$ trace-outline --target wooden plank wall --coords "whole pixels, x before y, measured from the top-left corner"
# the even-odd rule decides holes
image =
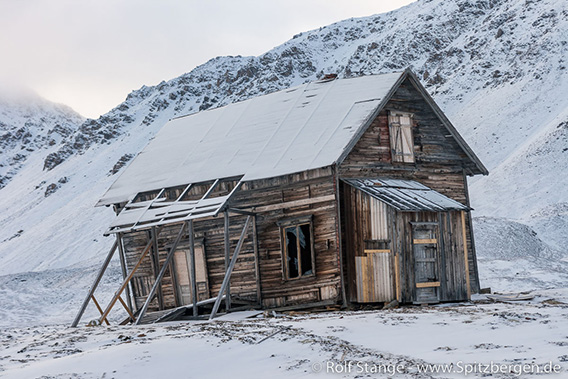
[[[338,171],[341,178],[368,178],[387,177],[397,179],[407,179],[417,181],[463,204],[468,204],[464,170],[472,167],[472,163],[454,140],[430,107],[410,82],[406,80],[371,124],[369,128],[355,145],[352,151],[340,165]],[[414,129],[415,163],[404,163],[392,162],[391,158],[388,122],[388,109],[414,113]],[[470,283],[473,293],[479,290],[478,276],[475,271],[475,255],[472,249],[470,217],[466,217],[466,225],[470,274]]]
[[[337,214],[336,201],[329,200],[293,207],[282,207],[257,213],[257,224],[259,251],[259,260],[263,305],[267,307],[271,307],[326,300],[340,301],[340,276],[335,218]],[[316,199],[334,194],[332,169],[328,167],[301,173],[244,183],[233,199],[232,207],[251,210],[259,206],[271,206],[306,199]],[[279,220],[304,216],[312,215],[313,219],[315,254],[315,275],[293,280],[285,280],[282,269],[282,259]],[[211,296],[217,296],[224,276],[224,256],[223,217],[194,221],[195,238],[203,238],[204,242]],[[243,245],[231,279],[231,294],[255,300],[256,296],[255,260],[252,242],[252,228],[249,227],[247,237]],[[133,267],[147,242],[147,231],[124,234],[128,268]],[[145,296],[153,283],[153,274],[150,260],[146,258],[135,277],[146,286],[135,286],[136,303],[139,308],[145,302]],[[167,248],[174,240],[179,230],[180,225],[164,226],[159,239],[160,258],[163,262],[167,253]],[[234,250],[247,216],[230,215],[230,228],[231,254]],[[167,309],[175,306],[175,296],[169,269],[164,278],[163,290]],[[188,249],[188,238],[186,233],[177,249]],[[150,310],[157,310],[157,302],[153,301]]]
[[[259,213],[257,218],[262,296],[264,306],[268,307],[290,305],[307,302],[315,302],[325,300],[340,301],[340,275],[335,218],[337,214],[336,200],[328,200],[323,202],[289,208],[289,207]],[[328,168],[321,169],[269,179],[245,183],[235,197],[234,206],[241,208],[276,205],[298,200],[319,198],[334,194],[332,169]],[[280,229],[277,224],[279,220],[304,216],[313,215],[314,244],[315,248],[315,275],[297,279],[285,280],[283,274]]]
[[[150,251],[143,261],[133,277],[132,282],[135,300],[133,306],[137,309],[141,308],[146,300],[147,295],[155,282],[154,269]],[[139,231],[124,234],[123,239],[127,268],[128,272],[130,272],[138,260],[142,251],[150,239],[148,231]],[[179,231],[179,226],[164,228],[158,240],[158,244],[160,267],[164,262],[166,258],[168,245],[166,239],[170,237],[172,242]],[[167,309],[176,305],[176,301],[174,291],[172,284],[172,276],[169,268],[168,268],[162,281],[162,290],[164,298],[164,304]],[[150,303],[149,310],[158,310],[158,303],[156,298]],[[155,271],[159,272],[160,268]],[[179,248],[182,248],[182,243]]]

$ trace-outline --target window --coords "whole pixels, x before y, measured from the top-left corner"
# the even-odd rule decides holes
[[[313,242],[313,236],[311,218],[302,220],[298,219],[280,223],[281,229],[283,256],[283,273],[285,279],[294,279],[314,275],[314,268],[315,264]]]
[[[392,158],[393,162],[413,163],[415,161],[414,154],[414,143],[412,129],[412,124],[413,114],[402,112],[390,112],[389,117],[389,128],[391,144]]]

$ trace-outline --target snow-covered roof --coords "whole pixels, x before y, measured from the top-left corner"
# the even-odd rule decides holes
[[[391,206],[400,211],[438,211],[461,210],[469,210],[470,208],[416,181],[379,178],[377,179],[351,179],[345,180],[348,184]]]
[[[273,177],[332,165],[340,158],[367,123],[371,120],[383,102],[387,100],[396,83],[404,77],[404,72],[392,73],[337,80],[317,81],[244,101],[174,119],[168,122],[138,156],[132,162],[96,205],[107,205],[131,200],[137,193],[243,174],[243,181]]]

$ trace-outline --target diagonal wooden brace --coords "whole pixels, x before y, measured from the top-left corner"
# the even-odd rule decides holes
[[[84,300],[82,305],[71,326],[72,327],[77,327],[78,324],[83,315],[84,312],[96,289],[110,262],[110,261],[114,254],[118,246],[117,241],[115,241],[109,252],[90,289],[88,294]]]
[[[151,239],[146,246],[140,258],[129,274],[124,280],[118,291],[114,295],[112,299],[99,320],[98,323],[100,326],[105,320],[120,296],[130,281],[141,264],[143,260],[147,255],[151,248],[153,244],[153,239]],[[158,238],[161,228],[155,234],[154,238]]]
[[[140,313],[134,324],[139,325],[143,317],[159,286],[167,268],[183,235],[186,224],[183,223],[177,237],[169,251],[165,261],[160,271],[150,292],[147,297],[146,301],[141,309]]]

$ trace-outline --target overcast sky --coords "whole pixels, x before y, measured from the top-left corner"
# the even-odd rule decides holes
[[[366,16],[395,9],[407,4],[414,0],[210,0],[152,0],[0,0],[0,77],[16,80],[30,87],[47,99],[69,105],[84,116],[95,118],[122,102],[130,91],[145,85],[152,85],[178,76],[218,55],[258,55],[288,40],[295,34],[348,18]]]

